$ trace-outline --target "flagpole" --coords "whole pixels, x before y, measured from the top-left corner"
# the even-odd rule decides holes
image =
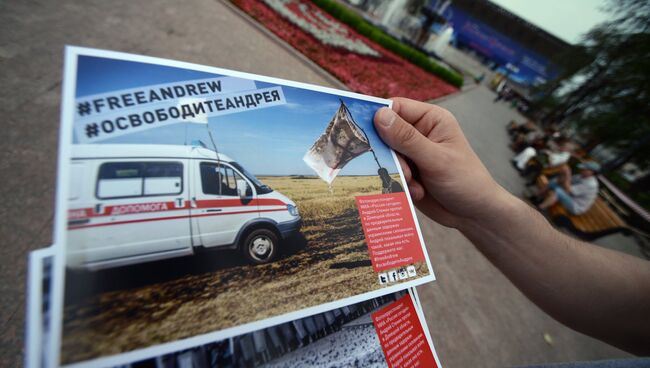
[[[356,122],[352,114],[345,103],[344,103],[342,99],[339,98],[340,101],[342,105],[345,109],[351,119],[353,124],[363,133],[367,141],[370,148],[370,152],[372,153],[373,157],[377,164],[380,170],[382,167],[379,162],[375,152],[370,143],[369,137],[362,127]]]
[[[221,170],[221,166],[220,159],[217,147],[213,138],[213,136],[210,129],[209,128],[209,124],[206,123],[206,128],[208,132],[211,142],[215,151],[217,163],[217,170]],[[219,186],[219,195],[221,195],[221,188],[222,184],[220,181]]]

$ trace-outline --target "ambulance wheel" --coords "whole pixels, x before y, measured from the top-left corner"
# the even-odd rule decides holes
[[[277,235],[272,231],[268,229],[256,229],[247,235],[242,246],[242,250],[246,258],[253,264],[264,264],[272,261],[276,256],[279,241]]]

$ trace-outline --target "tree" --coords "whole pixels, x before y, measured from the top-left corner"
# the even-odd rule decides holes
[[[633,161],[643,168],[650,167],[650,0],[611,0],[607,9],[611,15],[611,20],[597,26],[588,33],[581,45],[593,61],[579,72],[585,81],[562,97],[558,105],[554,109],[555,119],[564,119],[576,125],[582,132],[617,152],[618,158],[605,166],[609,169],[614,169],[626,162]]]

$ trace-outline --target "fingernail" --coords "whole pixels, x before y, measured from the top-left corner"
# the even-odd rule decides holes
[[[387,128],[391,126],[394,122],[396,118],[396,114],[390,109],[386,107],[380,109],[380,112],[378,118],[378,123]]]

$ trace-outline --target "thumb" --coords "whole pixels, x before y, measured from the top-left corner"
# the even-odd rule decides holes
[[[406,156],[419,166],[426,163],[431,157],[435,148],[435,144],[422,134],[412,125],[406,122],[397,114],[389,108],[383,106],[375,115],[374,120],[375,126],[382,139],[392,148]]]

